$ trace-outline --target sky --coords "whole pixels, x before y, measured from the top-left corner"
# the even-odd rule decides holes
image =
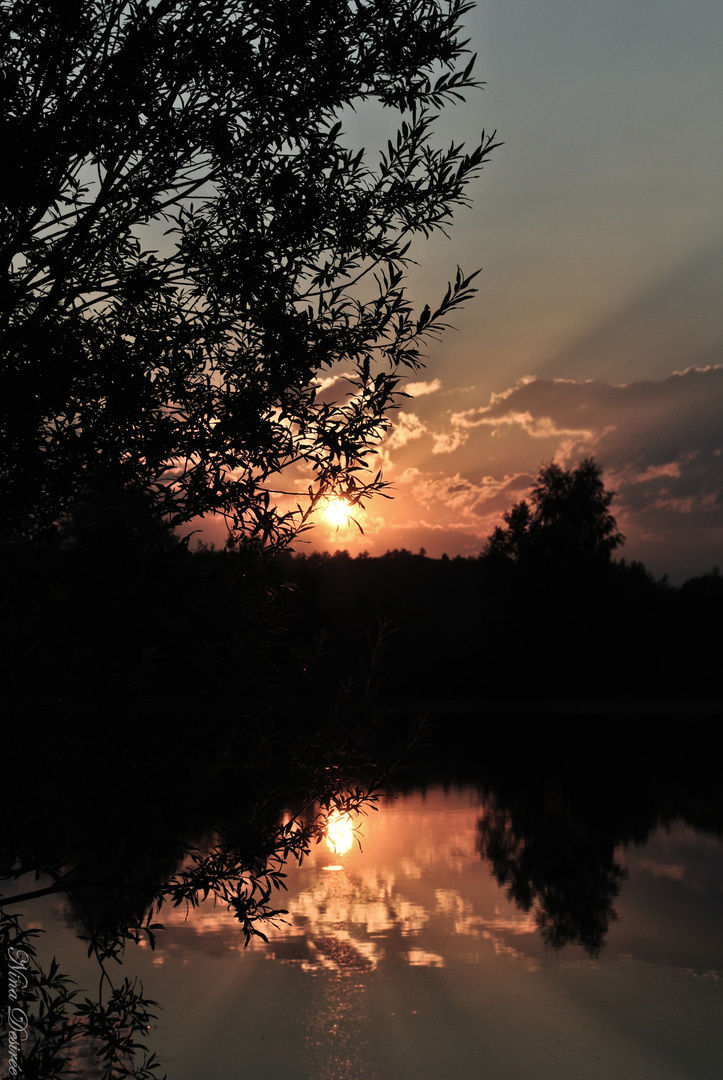
[[[526,495],[542,465],[554,460],[569,469],[590,455],[602,466],[605,486],[617,494],[611,508],[627,541],[617,556],[643,562],[656,577],[666,574],[674,584],[723,564],[723,63],[723,5],[717,0],[484,0],[464,17],[470,51],[478,55],[476,74],[486,85],[440,119],[440,144],[461,139],[475,146],[483,129],[504,142],[468,190],[472,206],[458,211],[448,239],[440,237],[413,251],[421,264],[409,275],[409,295],[419,313],[427,302],[434,310],[460,265],[466,274],[481,268],[477,295],[453,317],[455,329],[429,344],[425,370],[409,375],[405,398],[371,465],[382,468],[392,499],[375,498],[353,523],[336,527],[321,514],[295,550],[382,554],[397,547],[437,556],[476,556],[507,509]],[[384,148],[392,130],[373,110],[350,121],[350,144]],[[327,399],[340,399],[346,386],[341,380],[325,389]],[[224,543],[220,522],[217,536],[206,527],[202,539]]]
[[[723,7],[718,0],[547,0],[484,0],[466,18],[471,50],[478,54],[477,74],[487,85],[443,119],[444,140],[463,135],[470,143],[495,129],[503,143],[470,189],[473,206],[458,213],[451,234],[418,250],[421,266],[410,279],[410,294],[419,308],[440,298],[459,264],[466,273],[481,267],[478,295],[452,320],[457,328],[429,346],[425,370],[410,377],[404,402],[377,458],[394,500],[376,499],[358,519],[364,535],[352,524],[337,529],[322,518],[302,549],[377,554],[400,547],[434,556],[476,555],[506,509],[525,495],[542,464],[554,460],[569,468],[590,454],[603,466],[606,487],[618,493],[612,507],[627,543],[619,554],[677,582],[723,563],[723,67]]]

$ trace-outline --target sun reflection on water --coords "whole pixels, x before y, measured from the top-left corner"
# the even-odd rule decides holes
[[[337,855],[342,855],[348,852],[351,848],[355,838],[355,831],[354,824],[350,815],[334,809],[329,816],[326,831],[327,846]]]

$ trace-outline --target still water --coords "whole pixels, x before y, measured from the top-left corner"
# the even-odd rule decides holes
[[[714,1080],[723,1075],[723,849],[719,837],[674,819],[649,831],[644,843],[596,841],[577,835],[574,823],[557,850],[547,834],[541,861],[533,828],[523,836],[492,797],[471,786],[421,789],[384,799],[360,821],[360,840],[321,841],[301,866],[291,866],[277,906],[289,909],[284,921],[266,929],[269,943],[254,938],[247,949],[225,906],[163,909],[156,948],[128,946],[124,966],[141,977],[146,994],[163,1005],[148,1034],[170,1080],[463,1080]],[[46,928],[46,940],[79,982],[93,977],[82,970],[81,952],[57,899],[45,898],[33,910],[34,925]],[[558,871],[563,849],[593,885]]]

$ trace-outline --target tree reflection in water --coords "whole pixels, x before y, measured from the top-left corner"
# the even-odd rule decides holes
[[[157,1007],[138,982],[120,975],[116,964],[128,943],[153,942],[169,909],[183,911],[206,900],[228,910],[245,942],[263,933],[270,922],[284,917],[285,868],[300,863],[329,828],[351,811],[363,812],[372,804],[387,773],[383,766],[354,773],[351,763],[368,761],[357,742],[328,738],[328,732],[315,740],[276,748],[271,755],[263,738],[252,756],[244,746],[186,756],[186,771],[164,787],[150,767],[139,776],[136,758],[118,756],[114,778],[128,781],[128,798],[104,797],[108,774],[53,777],[52,758],[37,762],[36,782],[48,799],[41,811],[26,801],[12,816],[7,802],[9,829],[2,842],[2,868],[6,882],[2,932],[3,985],[9,985],[10,965],[25,953],[33,970],[31,986],[18,981],[14,1006],[29,1013],[28,1041],[21,1046],[24,1077],[54,1077],[72,1068],[86,1075],[85,1058],[94,1058],[93,1076],[152,1078],[161,1067],[144,1041]],[[625,875],[618,859],[621,845],[643,841],[657,824],[678,818],[720,833],[722,818],[718,787],[702,783],[699,774],[658,773],[654,777],[599,768],[574,777],[551,762],[494,770],[494,753],[477,772],[480,810],[476,834],[477,849],[516,905],[533,914],[545,944],[555,949],[576,943],[595,956],[603,946]],[[96,994],[73,988],[54,962],[42,971],[34,952],[37,933],[17,911],[32,919],[32,899],[52,891],[65,896],[76,930],[97,962],[100,976]],[[387,964],[398,951],[409,964],[420,940],[413,927],[394,910],[395,895],[388,895],[388,931],[359,922],[359,936],[336,932],[329,919],[321,920],[312,945],[320,963],[364,976],[376,966],[369,941]],[[354,841],[353,830],[337,828],[330,837],[333,858],[342,861],[342,846]],[[444,881],[434,881],[435,903],[441,904]],[[137,771],[132,785],[126,769]]]
[[[613,901],[618,896],[625,871],[615,859],[615,840],[590,830],[587,822],[571,816],[569,805],[561,804],[530,807],[530,812],[514,814],[492,794],[486,799],[484,815],[478,825],[478,851],[492,864],[493,874],[500,885],[507,886],[508,896],[525,912],[534,911],[535,920],[544,943],[555,950],[570,944],[580,944],[594,957],[600,952],[610,924],[616,917]]]
[[[342,826],[378,798],[371,788],[355,785],[322,792],[308,792],[298,812],[281,816],[275,799],[223,834],[215,834],[208,843],[187,848],[176,872],[164,879],[158,877],[168,865],[169,855],[151,867],[147,853],[120,837],[102,865],[80,860],[64,870],[45,865],[33,868],[36,876],[51,877],[52,883],[4,897],[0,917],[0,942],[7,986],[11,966],[20,957],[26,967],[33,967],[32,979],[20,980],[13,1003],[23,1024],[22,1073],[25,1077],[54,1077],[92,1052],[104,1062],[103,1077],[133,1076],[140,1079],[155,1076],[160,1063],[141,1044],[159,1005],[144,996],[142,984],[129,978],[117,981],[111,961],[122,962],[126,944],[145,941],[154,949],[156,934],[163,929],[163,912],[168,906],[194,908],[205,900],[224,905],[237,922],[246,945],[254,935],[266,941],[265,928],[288,913],[279,901],[284,889],[285,868],[290,861],[300,865],[315,844],[326,836],[331,826],[333,836],[351,844],[354,834]],[[53,892],[63,893],[77,932],[99,965],[99,991],[95,998],[82,997],[54,962],[46,972],[40,968],[36,948],[37,929],[28,929],[13,908]],[[4,879],[26,880],[32,868],[17,863]]]
[[[609,927],[617,918],[614,902],[627,875],[619,860],[621,848],[646,842],[656,826],[681,819],[695,827],[723,835],[723,808],[718,774],[703,746],[693,738],[684,746],[679,739],[665,743],[662,724],[654,724],[645,736],[640,730],[634,754],[622,727],[607,744],[595,743],[593,733],[586,739],[576,730],[575,738],[555,749],[544,749],[531,733],[526,740],[530,749],[510,767],[508,754],[500,753],[485,764],[485,808],[477,829],[477,850],[490,864],[495,878],[521,910],[532,912],[544,943],[554,950],[578,944],[594,957],[601,953]]]
[[[143,1042],[158,1005],[146,997],[139,981],[117,975],[128,943],[154,946],[168,908],[192,909],[205,900],[225,907],[236,921],[244,944],[284,915],[285,866],[301,861],[326,833],[330,817],[336,824],[351,813],[365,814],[394,765],[396,748],[372,755],[371,725],[356,697],[356,711],[341,709],[328,721],[270,737],[271,726],[231,727],[224,721],[204,726],[201,741],[198,722],[179,728],[175,716],[160,735],[146,715],[126,717],[123,738],[114,746],[112,723],[101,733],[84,718],[69,718],[64,731],[56,724],[40,721],[31,792],[23,775],[2,793],[6,830],[0,842],[0,943],[3,987],[9,985],[12,964],[19,956],[33,977],[14,980],[17,1031],[10,1030],[11,1046],[26,1080],[84,1071],[83,1061],[94,1058],[93,1076],[155,1078],[161,1065]],[[42,969],[36,929],[28,926],[36,899],[51,894],[62,896],[73,927],[99,968],[97,991],[74,988],[55,960]]]

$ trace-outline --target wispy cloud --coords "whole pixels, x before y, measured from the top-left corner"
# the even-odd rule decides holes
[[[468,434],[463,431],[456,430],[451,432],[433,432],[434,440],[432,450],[432,454],[449,454],[455,451],[468,440]]]
[[[435,393],[441,389],[442,384],[439,378],[429,381],[420,381],[408,383],[404,387],[404,392],[413,398],[427,395]]]
[[[628,542],[625,554],[670,570],[677,550],[698,552],[723,541],[723,365],[688,368],[663,380],[611,385],[591,380],[524,378],[475,407],[454,412],[399,413],[396,430],[386,441],[387,465],[396,485],[392,516],[401,523],[415,523],[439,534],[447,530],[461,550],[479,550],[506,508],[526,495],[542,462],[555,460],[568,467],[590,453],[603,465],[606,485],[617,492],[614,509]],[[451,467],[440,470],[437,464],[447,458]]]
[[[426,433],[427,429],[423,422],[414,413],[402,412],[397,415],[393,426],[385,438],[384,445],[386,450],[392,450],[401,448],[411,441],[418,439]]]

